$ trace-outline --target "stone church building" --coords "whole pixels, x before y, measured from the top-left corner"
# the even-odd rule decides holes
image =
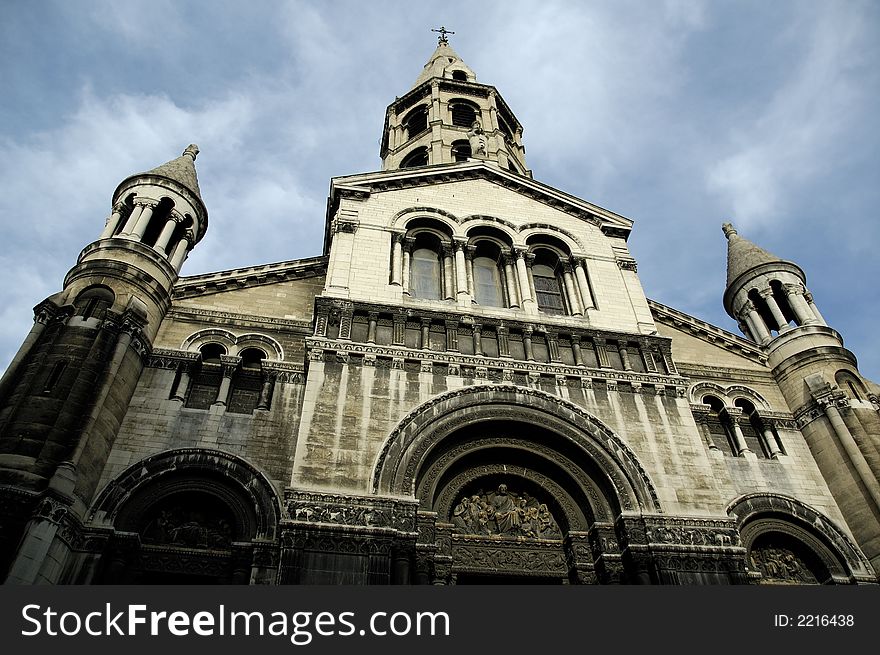
[[[856,584],[876,582],[880,564],[880,388],[860,375],[855,358],[812,300],[801,268],[762,249],[725,223],[728,257],[724,306],[743,331],[741,337],[645,297],[628,243],[633,221],[535,180],[526,162],[522,126],[497,89],[479,81],[441,34],[439,45],[413,86],[387,108],[381,143],[381,170],[331,180],[322,253],[313,257],[182,278],[181,267],[208,232],[208,210],[200,196],[193,145],[167,164],[123,179],[113,194],[109,218],[75,260],[59,291],[35,306],[35,322],[0,383],[0,570],[6,583],[464,584],[479,583],[646,584]]]

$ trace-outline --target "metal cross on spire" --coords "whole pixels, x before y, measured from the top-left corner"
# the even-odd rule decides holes
[[[441,35],[438,38],[438,45],[448,45],[448,41],[447,34],[454,34],[455,32],[447,30],[443,25],[439,30],[432,28],[431,32],[437,32]]]

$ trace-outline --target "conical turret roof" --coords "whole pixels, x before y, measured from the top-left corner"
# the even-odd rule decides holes
[[[194,162],[199,152],[198,146],[192,143],[183,151],[182,155],[153,169],[149,170],[144,174],[163,176],[181,184],[201,199],[199,186]]]
[[[762,264],[773,263],[790,263],[770,253],[747,239],[741,237],[731,223],[723,223],[722,228],[724,233],[728,240],[727,265],[727,284],[728,288],[742,274]]]
[[[419,85],[434,77],[447,77],[445,73],[447,69],[462,70],[466,72],[470,81],[475,81],[476,76],[472,69],[469,68],[451,47],[446,40],[441,39],[436,49],[429,59],[424,69],[416,81],[414,87]]]

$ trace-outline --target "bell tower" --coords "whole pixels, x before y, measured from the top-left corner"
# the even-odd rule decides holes
[[[410,91],[393,102],[387,109],[380,153],[384,170],[413,167],[472,160],[481,160],[496,164],[506,170],[531,177],[525,161],[525,149],[522,143],[523,128],[494,86],[479,83],[473,70],[463,62],[449,44],[447,35],[453,33],[440,27],[437,47]]]
[[[112,195],[112,211],[97,239],[85,247],[64,279],[63,289],[35,307],[35,323],[0,382],[0,485],[6,498],[15,499],[0,509],[0,570],[9,567],[8,581],[29,583],[55,580],[46,554],[51,547],[59,559],[67,547],[53,537],[63,522],[76,527],[90,502],[160,324],[171,304],[171,292],[186,256],[207,230],[207,211],[201,199],[194,163],[199,148],[191,144],[179,157],[149,171],[125,178]],[[10,561],[17,545],[18,557]]]
[[[779,258],[740,236],[729,222],[722,227],[728,241],[727,285],[723,303],[728,314],[737,320],[743,333],[765,349],[771,369],[829,487],[860,546],[876,570],[880,568],[880,407],[859,372],[855,355],[844,347],[842,336],[825,322],[806,286],[806,275],[797,264]]]

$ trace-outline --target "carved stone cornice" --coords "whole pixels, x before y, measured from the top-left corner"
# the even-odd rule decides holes
[[[320,492],[301,491],[289,489],[284,492],[284,522],[288,525],[304,524],[311,525],[321,524],[364,528],[405,533],[415,536],[418,530],[416,516],[419,502],[413,501],[381,498],[373,496],[366,497]]]
[[[682,312],[664,305],[648,298],[648,304],[653,316],[656,321],[697,337],[707,342],[718,346],[765,366],[767,365],[767,356],[763,349],[755,343]]]
[[[219,292],[230,289],[235,289],[325,275],[327,267],[328,256],[310,258],[223,271],[201,275],[179,278],[173,289],[173,297],[177,299]]]
[[[244,314],[178,306],[171,309],[165,317],[177,320],[192,322],[214,322],[224,325],[233,322],[240,327],[270,327],[282,331],[294,332],[300,334],[310,334],[312,330],[312,321],[279,318]]]
[[[542,363],[526,360],[513,360],[509,358],[466,355],[449,351],[431,351],[400,346],[348,343],[343,344],[337,341],[316,337],[308,337],[305,342],[310,359],[314,361],[338,360],[338,354],[346,354],[348,363],[357,364],[367,357],[400,361],[402,369],[404,361],[430,362],[449,366],[448,375],[455,375],[452,370],[459,370],[463,367],[497,370],[510,370],[514,372],[555,377],[561,376],[579,380],[584,376],[613,383],[621,382],[628,383],[619,389],[633,391],[633,384],[676,389],[679,397],[685,396],[687,380],[681,377],[656,373],[642,373],[568,365],[559,363]]]
[[[146,363],[146,367],[173,370],[177,370],[181,364],[187,366],[191,366],[200,361],[200,354],[196,352],[172,349],[154,348]]]

